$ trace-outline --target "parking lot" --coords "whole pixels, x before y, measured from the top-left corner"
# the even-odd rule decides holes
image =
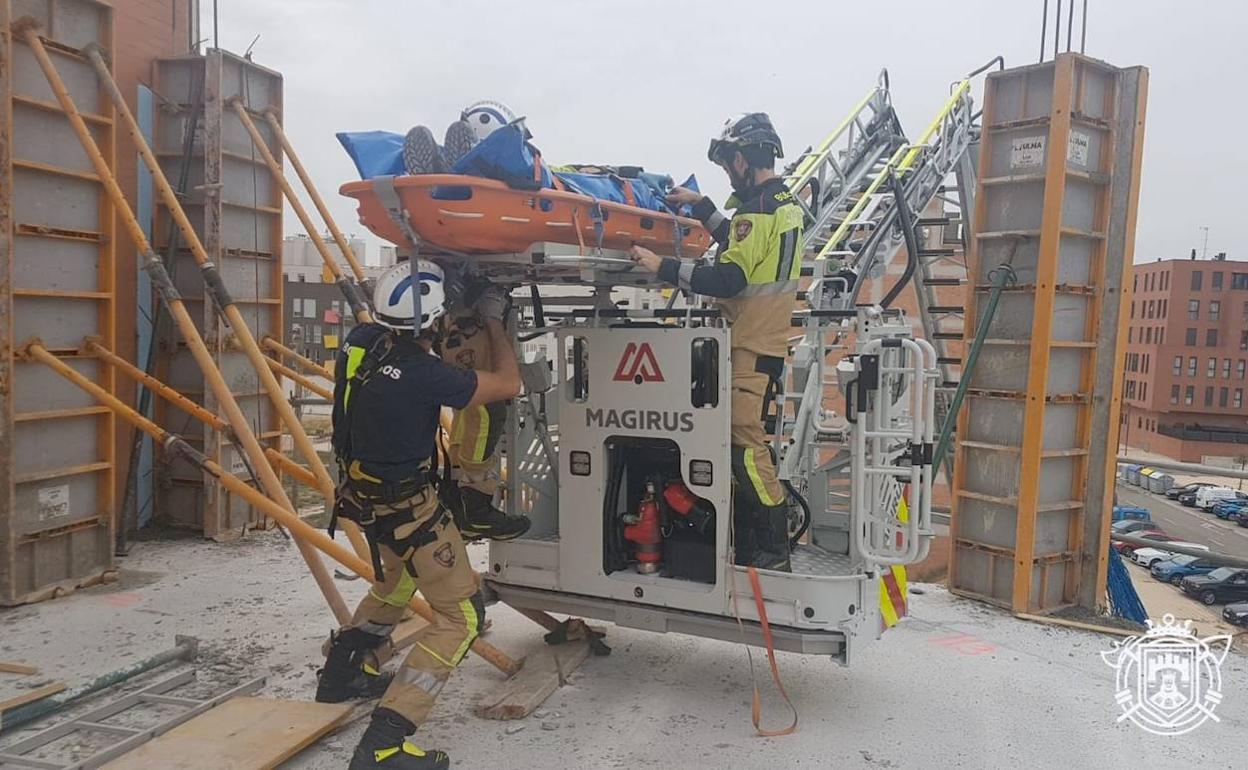
[[[1185,541],[1206,545],[1214,552],[1248,559],[1248,528],[1238,526],[1235,522],[1219,519],[1209,512],[1183,506],[1163,495],[1147,492],[1137,487],[1120,482],[1117,487],[1118,504],[1143,507],[1149,510],[1153,522],[1162,530]],[[1241,641],[1247,633],[1248,629],[1234,627],[1221,619],[1222,605],[1205,606],[1189,597],[1173,586],[1155,580],[1146,569],[1124,558],[1141,599],[1150,617],[1157,619],[1168,612],[1181,619],[1191,620],[1201,634],[1224,633],[1238,634]],[[1234,646],[1242,652],[1246,643],[1240,641]]]

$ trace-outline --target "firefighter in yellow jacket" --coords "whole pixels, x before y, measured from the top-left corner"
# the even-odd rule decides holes
[[[693,213],[708,229],[720,248],[714,265],[659,257],[644,247],[633,246],[632,259],[667,283],[714,298],[732,331],[731,432],[733,472],[737,487],[734,497],[734,536],[737,563],[775,570],[789,571],[788,498],[778,476],[767,438],[774,424],[768,414],[782,381],[801,266],[800,244],[803,214],[782,180],[774,172],[775,159],[783,157],[780,139],[766,113],[751,113],[728,119],[719,138],[712,140],[707,157],[727,171],[734,193],[727,206],[736,211],[729,221],[709,199],[685,188],[675,188],[668,197],[669,204],[693,204]]]

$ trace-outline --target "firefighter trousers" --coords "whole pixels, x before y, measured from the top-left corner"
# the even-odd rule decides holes
[[[768,387],[771,379],[767,373],[758,370],[759,357],[750,351],[735,349],[731,355],[732,370],[731,385],[731,435],[733,472],[740,491],[746,494],[751,503],[767,509],[785,503],[786,495],[778,477],[776,466],[768,445],[768,437],[764,429],[765,410],[768,405]]]
[[[501,401],[457,411],[453,418],[449,448],[451,460],[461,487],[470,487],[491,496],[495,494],[500,482],[499,463],[496,450],[506,419],[506,405]]]
[[[418,726],[426,719],[440,691],[483,628],[484,606],[461,536],[450,516],[443,516],[442,523],[434,528],[435,540],[414,550],[407,565],[389,545],[379,547],[385,579],[374,583],[355,611],[351,626],[385,638],[402,617],[410,600],[418,589],[435,613],[434,620],[416,641],[380,702],[378,707],[393,710]],[[408,512],[396,512],[387,515],[410,515],[412,522],[396,530],[395,535],[400,541],[430,517],[439,513],[440,502],[431,487],[414,499],[420,502]]]

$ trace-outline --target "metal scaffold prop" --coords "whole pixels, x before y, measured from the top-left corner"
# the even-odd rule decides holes
[[[345,522],[354,553],[300,518],[275,471],[275,466],[318,490],[332,506],[335,486],[271,369],[294,371],[264,354],[239,311],[150,148],[98,48],[85,51],[151,173],[156,188],[201,269],[205,286],[225,317],[240,349],[246,354],[261,383],[308,466],[304,466],[260,444],[193,321],[160,256],[156,254],[44,46],[36,19],[24,19],[14,26],[14,33],[28,44],[143,261],[143,265],[219,403],[225,418],[218,417],[91,339],[84,343],[83,350],[151,389],[155,393],[215,429],[227,432],[241,447],[262,489],[257,489],[138,412],[49,352],[38,339],[29,340],[23,347],[24,357],[43,363],[152,438],[171,456],[186,458],[230,492],[247,501],[289,531],[339,624],[348,624],[352,615],[317,552],[323,553],[364,578],[373,580],[369,549],[357,527]],[[517,672],[521,665],[485,641],[477,638],[471,649],[507,675]],[[354,283],[347,280],[324,248],[321,255],[350,299],[358,320],[371,320]],[[436,617],[430,605],[415,596],[408,607],[430,623]],[[362,271],[352,256],[348,257],[354,269]],[[244,108],[236,102],[235,110],[246,116]],[[248,118],[244,122],[252,131],[255,127]],[[266,160],[275,161],[265,147]]]

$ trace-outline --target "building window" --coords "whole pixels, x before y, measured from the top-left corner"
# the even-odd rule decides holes
[[[1242,350],[1248,350],[1248,330],[1244,331],[1241,331],[1241,335],[1239,348]]]
[[[1248,289],[1248,273],[1232,273],[1232,280],[1231,289]]]
[[[1231,375],[1231,359],[1225,358],[1223,360],[1222,371],[1222,375],[1224,379],[1230,379]]]
[[[1200,291],[1202,288],[1202,280],[1203,276],[1202,271],[1196,270],[1191,275],[1191,282],[1190,289],[1193,291]]]
[[[1210,301],[1209,306],[1209,320],[1215,322],[1220,320],[1220,301]]]
[[[1186,386],[1184,394],[1184,405],[1192,405],[1194,398],[1194,387],[1189,385],[1190,386]]]
[[[1143,429],[1143,418],[1141,417],[1137,417],[1137,428]]]
[[[1147,382],[1145,381],[1140,383],[1140,400],[1147,400]]]
[[[305,283],[306,281],[306,275],[302,273],[298,273],[298,282],[301,283]]]
[[[1138,292],[1139,287],[1138,284],[1139,275],[1137,274],[1133,276],[1133,292]]]
[[[1159,327],[1156,339],[1158,344],[1163,344],[1165,333],[1165,327]]]
[[[1223,287],[1223,273],[1219,271],[1212,272],[1211,281],[1211,288],[1215,291],[1221,291]]]
[[[1135,301],[1132,301],[1130,307],[1130,318],[1133,319],[1135,318],[1135,308],[1136,304]]]
[[[1146,318],[1151,319],[1155,317],[1155,300],[1148,300],[1146,304]]]
[[[1212,407],[1214,402],[1214,388],[1210,386],[1205,387],[1204,400],[1204,406],[1208,407]]]
[[[1227,407],[1229,398],[1229,389],[1225,387],[1221,387],[1219,391],[1219,407]]]
[[[1180,392],[1180,385],[1172,385],[1170,395],[1170,404],[1179,404]]]
[[[1146,330],[1146,341],[1145,339],[1146,344],[1151,344],[1153,341],[1153,328],[1149,326]]]
[[[1217,362],[1217,358],[1209,358],[1207,361],[1207,378],[1213,378],[1216,376]]]
[[[1234,393],[1233,404],[1234,409],[1241,409],[1243,406],[1243,389],[1236,389]]]
[[[1151,359],[1150,354],[1144,354],[1143,370],[1145,374],[1149,374]]]
[[[1168,313],[1168,300],[1164,298],[1161,302],[1161,309],[1160,318],[1166,318]]]
[[[1127,398],[1135,398],[1135,390],[1136,382],[1133,380],[1127,380]]]
[[[1248,363],[1244,359],[1240,359],[1237,361],[1236,368],[1237,378],[1241,380],[1245,378],[1246,370],[1248,367]]]
[[[1134,331],[1133,327],[1128,327],[1128,342],[1132,344],[1134,336]],[[1247,347],[1243,349],[1248,349]]]
[[[321,324],[318,324],[313,327],[313,341],[315,345],[319,346],[323,344],[323,333]]]
[[[1218,329],[1208,329],[1206,333],[1206,346],[1211,347],[1216,347],[1218,344]]]
[[[1179,376],[1182,374],[1183,358],[1182,356],[1175,356],[1173,360],[1172,373],[1175,376]]]
[[[1248,301],[1245,301],[1243,307],[1243,314],[1246,319],[1248,319]]]
[[[1200,300],[1193,299],[1188,301],[1188,312],[1187,317],[1191,320],[1199,320]]]
[[[1193,328],[1190,328],[1186,330],[1185,344],[1193,348],[1197,343],[1197,329]],[[1248,335],[1245,336],[1246,344],[1248,344]],[[1248,347],[1244,348],[1248,350]]]
[[[1196,376],[1198,363],[1198,359],[1194,356],[1188,358],[1188,376],[1192,377]]]

